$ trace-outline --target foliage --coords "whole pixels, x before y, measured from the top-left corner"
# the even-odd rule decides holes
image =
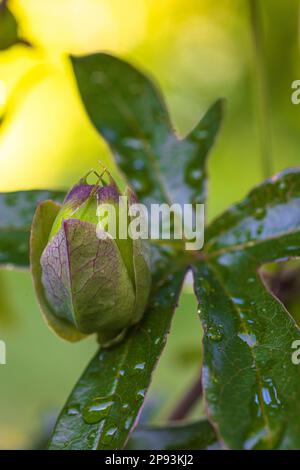
[[[120,449],[125,446],[138,419],[155,367],[164,347],[185,274],[192,266],[196,294],[199,301],[199,314],[204,331],[202,376],[208,421],[158,429],[137,430],[128,444],[129,448],[155,446],[161,437],[163,448],[207,448],[219,446],[235,449],[300,448],[299,409],[297,399],[300,389],[300,379],[291,357],[293,340],[300,340],[300,330],[281,303],[265,287],[257,271],[265,263],[300,256],[300,169],[284,171],[254,189],[242,202],[232,207],[212,223],[206,230],[206,242],[203,250],[190,255],[179,245],[152,245],[152,262],[153,285],[149,303],[142,321],[134,327],[122,342],[111,348],[99,351],[79,379],[58,419],[50,443],[50,449]],[[90,119],[110,147],[120,168],[137,193],[140,201],[148,205],[154,202],[198,203],[206,201],[207,157],[219,129],[222,117],[222,101],[217,101],[187,137],[180,140],[174,132],[162,97],[153,82],[130,65],[107,54],[95,55],[71,59],[82,100]],[[1,194],[1,233],[0,244],[2,265],[28,266],[28,243],[29,227],[35,204],[50,197],[47,192]]]
[[[18,36],[18,27],[17,22],[15,18],[7,6],[7,0],[1,0],[0,5],[0,50],[4,50],[8,48],[17,43],[19,39]]]

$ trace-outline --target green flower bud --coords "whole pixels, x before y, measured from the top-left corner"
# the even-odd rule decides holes
[[[120,200],[121,194],[116,184],[109,174],[108,184],[100,177],[95,185],[87,184],[87,175],[76,184],[67,195],[61,207],[50,201],[45,201],[37,209],[32,226],[31,243],[31,267],[37,294],[41,307],[48,323],[58,335],[71,341],[76,341],[87,335],[97,333],[100,344],[107,346],[119,341],[124,335],[128,327],[136,323],[142,318],[149,295],[151,279],[145,240],[134,240],[130,237],[118,238],[120,223],[126,217],[129,224],[128,206],[135,202],[135,196],[129,189]],[[104,215],[108,203],[115,209],[116,221],[113,235]]]

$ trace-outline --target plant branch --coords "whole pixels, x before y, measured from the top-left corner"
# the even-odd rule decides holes
[[[186,417],[187,415],[192,409],[197,402],[202,396],[202,387],[201,374],[198,379],[193,383],[191,387],[182,398],[179,402],[175,408],[171,413],[168,420],[171,421],[175,421],[180,420]]]
[[[273,173],[273,159],[271,139],[271,124],[269,104],[267,75],[266,71],[263,38],[263,27],[259,7],[259,0],[248,0],[250,9],[252,35],[254,50],[254,63],[256,79],[256,101],[259,129],[259,134],[261,153],[261,158],[262,170],[264,178],[270,177]]]

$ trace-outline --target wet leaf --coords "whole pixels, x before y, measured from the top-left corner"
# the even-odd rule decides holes
[[[143,427],[135,429],[128,443],[127,448],[129,450],[198,450],[207,449],[207,450],[219,448],[218,440],[211,424],[206,420],[202,420],[191,423],[187,423],[175,425]]]
[[[207,232],[208,241],[202,259],[195,266],[195,290],[200,303],[200,314],[204,330],[204,349],[203,382],[209,415],[219,435],[228,447],[235,449],[295,449],[300,447],[300,407],[298,398],[300,393],[300,378],[298,366],[292,363],[293,342],[300,339],[300,332],[294,321],[284,307],[265,287],[257,271],[264,263],[300,256],[300,169],[286,171],[254,189],[243,202],[232,207],[214,222]]]
[[[231,208],[210,225],[206,233],[206,244],[203,252],[194,256],[194,279],[204,333],[203,383],[209,418],[222,445],[234,449],[300,449],[299,403],[300,379],[298,367],[292,360],[294,342],[300,340],[300,331],[292,318],[281,303],[269,292],[259,275],[259,269],[263,264],[300,256],[300,169],[286,171],[255,188],[245,200]],[[222,103],[217,101],[186,139],[179,139],[174,132],[165,104],[156,86],[145,76],[125,62],[106,54],[71,59],[75,75],[86,110],[96,128],[108,143],[120,167],[137,193],[141,203],[203,203],[206,196],[206,159],[219,128],[222,115]],[[70,396],[57,422],[50,444],[50,449],[122,449],[137,421],[153,372],[164,346],[188,262],[168,246],[152,249],[153,291],[143,320],[133,328],[123,342],[111,348],[99,351],[86,369]],[[27,267],[29,228],[37,200],[53,198],[53,194],[37,192],[0,194],[0,263]],[[181,425],[176,438],[174,428],[137,431],[135,439],[142,445],[165,447],[191,445],[210,446],[207,442],[192,444]],[[211,425],[203,423],[214,444]],[[156,444],[158,438],[165,441],[161,444]],[[39,266],[39,257],[34,262]]]
[[[19,268],[29,268],[29,243],[31,222],[36,208],[40,201],[49,199],[60,202],[64,199],[64,192],[59,191],[37,190],[31,191],[21,191],[4,193],[0,193],[0,264],[4,267],[8,265]]]
[[[88,113],[97,129],[108,142],[117,161],[135,190],[141,202],[204,202],[205,194],[206,173],[205,168],[206,157],[218,130],[222,113],[221,101],[215,104],[186,139],[180,141],[173,131],[165,105],[158,91],[151,81],[127,63],[105,54],[97,54],[92,56],[72,59],[77,82]],[[72,392],[59,418],[50,443],[50,449],[121,449],[126,444],[129,434],[136,422],[155,367],[165,344],[171,321],[185,274],[187,262],[170,247],[154,247],[151,259],[153,268],[153,290],[144,318],[120,344],[96,354]]]
[[[222,100],[218,101],[211,107],[203,118],[186,138],[180,140],[174,132],[166,106],[160,92],[154,83],[128,63],[109,55],[100,53],[88,56],[71,58],[80,93],[87,112],[96,128],[108,143],[121,169],[137,194],[139,201],[150,204],[151,202],[188,203],[203,203],[206,195],[206,159],[220,126],[222,115]]]
[[[57,422],[50,444],[50,449],[122,449],[126,443],[130,432],[137,419],[151,381],[151,376],[164,347],[174,311],[176,307],[185,273],[185,269],[177,267],[166,261],[168,254],[164,254],[157,255],[156,271],[154,275],[153,288],[149,304],[142,321],[134,327],[124,340],[119,344],[113,347],[99,351],[84,372],[71,394]],[[162,267],[157,261],[164,263],[164,276],[162,277]]]

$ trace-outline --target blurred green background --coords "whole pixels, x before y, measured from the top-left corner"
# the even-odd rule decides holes
[[[209,161],[210,195],[207,214],[209,219],[246,194],[249,189],[263,179],[257,87],[257,57],[255,52],[248,0],[159,0],[11,0],[8,4],[18,23],[20,37],[29,42],[33,47],[21,43],[0,51],[0,191],[40,188],[67,188],[100,159],[114,172],[116,171],[107,148],[90,123],[82,107],[67,58],[68,54],[85,54],[102,50],[120,55],[150,74],[162,88],[176,129],[181,136],[190,130],[212,101],[221,96],[227,99],[226,119],[221,135]],[[96,349],[95,341],[91,339],[75,345],[66,344],[54,336],[46,327],[39,312],[28,273],[1,271],[0,276],[0,338],[7,343],[7,366],[0,366],[0,448],[18,448],[31,447],[40,434],[42,423],[59,411],[76,380]],[[291,82],[300,78],[299,61],[299,0],[262,0],[257,2],[260,10],[263,33],[263,47],[260,57],[265,77],[264,98],[267,105],[265,123],[270,132],[267,143],[268,151],[272,156],[274,171],[299,164],[300,133],[300,109],[291,103]],[[157,406],[156,421],[162,421],[199,369],[201,350],[201,331],[196,315],[197,306],[188,283],[174,319],[172,334],[155,376],[148,401]]]

